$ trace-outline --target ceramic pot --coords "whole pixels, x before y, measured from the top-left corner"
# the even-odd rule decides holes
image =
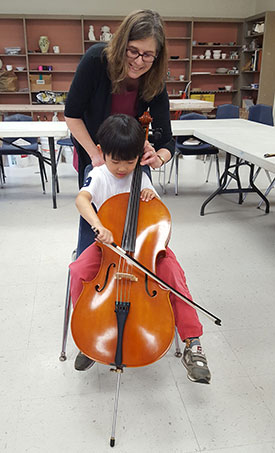
[[[95,26],[91,25],[89,27],[88,37],[90,41],[95,41],[96,39],[94,33],[94,27]]]
[[[41,51],[41,53],[47,53],[49,48],[50,42],[47,36],[40,36],[39,41],[39,47]]]

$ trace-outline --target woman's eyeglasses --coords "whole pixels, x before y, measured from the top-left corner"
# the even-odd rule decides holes
[[[158,57],[148,53],[146,53],[146,52],[142,54],[136,49],[131,48],[127,48],[126,51],[127,58],[136,59],[140,56],[141,56],[142,60],[147,63],[153,63],[156,59]]]

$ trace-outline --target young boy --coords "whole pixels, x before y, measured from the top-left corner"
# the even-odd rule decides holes
[[[117,114],[107,118],[98,130],[97,136],[99,144],[98,149],[102,152],[105,164],[99,167],[95,167],[89,174],[76,199],[76,205],[81,215],[88,223],[99,231],[98,239],[103,242],[109,243],[113,242],[113,233],[102,225],[91,203],[93,203],[98,210],[105,200],[116,194],[130,191],[131,182],[134,169],[139,157],[151,146],[148,142],[144,143],[144,132],[141,126],[134,118],[127,115]],[[187,377],[194,382],[209,383],[211,378],[205,355],[202,350],[199,338],[202,334],[202,326],[198,318],[196,310],[176,296],[170,292],[170,300],[174,313],[175,321],[180,337],[186,344],[182,360],[183,365],[187,368]],[[89,247],[70,265],[71,277],[71,295],[74,307],[83,288],[82,281],[91,281],[97,275],[101,259],[101,249],[94,243]],[[184,272],[172,251],[167,247],[165,256],[159,257],[156,264],[156,275],[190,299],[192,299],[187,286]],[[142,171],[141,200],[148,202],[157,195],[147,174]],[[75,360],[75,368],[80,371],[90,368],[95,362],[80,352]]]

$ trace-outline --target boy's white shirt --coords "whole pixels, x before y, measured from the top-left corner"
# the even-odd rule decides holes
[[[86,191],[90,193],[92,197],[92,201],[98,210],[103,203],[110,197],[120,193],[130,192],[131,183],[133,174],[133,172],[126,176],[122,178],[118,178],[113,175],[108,169],[105,164],[98,167],[94,167],[89,173],[83,186],[79,191]],[[142,175],[141,190],[145,189],[151,189],[158,195],[149,178],[147,174],[142,170]]]

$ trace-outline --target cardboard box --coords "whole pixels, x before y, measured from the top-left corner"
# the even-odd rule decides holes
[[[36,92],[48,90],[52,91],[52,76],[51,74],[47,75],[41,74],[31,74],[30,77],[30,82],[31,90],[32,92]]]
[[[205,101],[209,101],[214,103],[215,101],[215,94],[191,94],[190,98],[193,99],[201,100]]]

